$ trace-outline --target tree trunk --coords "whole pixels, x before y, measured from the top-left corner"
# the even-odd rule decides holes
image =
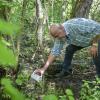
[[[76,17],[83,17],[88,18],[88,17],[90,10],[93,0],[76,0],[76,3],[72,6],[74,6],[72,10],[71,18]]]
[[[37,33],[36,31],[38,40],[38,45],[41,47],[43,47],[43,42],[42,44],[43,40],[43,19],[44,21],[43,10],[42,5],[40,0],[36,0],[36,10],[37,24]]]

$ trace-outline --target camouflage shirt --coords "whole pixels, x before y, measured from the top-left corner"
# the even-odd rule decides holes
[[[64,42],[67,42],[68,44],[72,44],[77,46],[86,47],[90,46],[91,44],[92,39],[97,35],[100,34],[100,24],[97,22],[90,19],[80,18],[74,18],[76,19],[72,19],[67,21],[62,24],[64,27],[66,34],[66,40],[64,41],[61,39],[55,39],[55,42],[53,47],[51,51],[51,55],[52,54],[56,56],[58,56],[61,52],[61,50],[63,47]]]

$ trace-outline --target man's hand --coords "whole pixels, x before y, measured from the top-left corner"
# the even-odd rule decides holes
[[[96,45],[92,45],[90,49],[90,53],[92,57],[96,57],[98,54],[98,46]]]
[[[56,56],[54,56],[51,54],[50,54],[46,63],[42,68],[38,69],[35,70],[35,73],[39,75],[43,75],[44,73],[52,62],[54,61],[55,57]]]
[[[37,69],[36,68],[35,73],[41,76],[44,74],[45,70],[44,68],[39,68],[41,69]]]

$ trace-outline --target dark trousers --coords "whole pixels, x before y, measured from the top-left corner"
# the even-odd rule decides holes
[[[73,54],[78,50],[80,50],[84,47],[76,46],[71,44],[67,46],[66,49],[65,56],[63,64],[63,70],[64,70],[68,71],[70,69],[71,63],[73,56]],[[100,40],[98,43],[98,56],[97,56],[94,58],[93,59],[94,63],[96,67],[96,71],[98,76],[100,77]]]

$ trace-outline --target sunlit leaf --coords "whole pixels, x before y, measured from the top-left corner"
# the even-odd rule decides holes
[[[9,34],[7,35],[13,34],[17,32],[18,32],[19,28],[20,30],[19,26],[8,22],[4,22],[6,21],[0,19],[0,31],[5,34]]]
[[[4,7],[5,6],[10,7],[11,5],[12,4],[5,0],[0,0],[0,7]]]
[[[0,41],[0,65],[11,65],[11,67],[15,65],[16,65],[17,61],[16,63],[16,58],[12,51],[13,50],[11,50],[8,48]]]
[[[22,85],[23,81],[20,79],[16,79],[16,83],[19,85]]]
[[[75,100],[74,97],[72,90],[68,89],[65,91],[67,95],[69,100]]]
[[[11,46],[12,45],[8,42],[2,37],[0,37],[0,41],[5,45],[7,46]]]
[[[51,95],[45,95],[43,99],[44,100],[59,100],[56,98],[58,97],[53,94],[49,94]]]
[[[68,89],[66,89],[66,94],[69,95],[73,96],[72,90]]]
[[[10,95],[11,99],[12,100],[25,100],[25,99],[24,95],[20,92],[14,87],[13,88],[12,83],[10,79],[4,78],[1,80],[1,83],[4,87],[5,92]]]

